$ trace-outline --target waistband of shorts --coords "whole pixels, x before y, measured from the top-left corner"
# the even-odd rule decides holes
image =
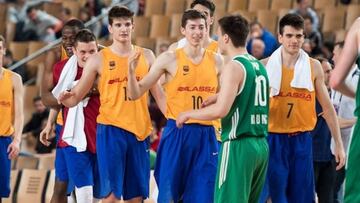
[[[186,123],[182,125],[184,126],[183,127],[187,126],[200,127],[214,127],[211,125],[205,125],[197,123]],[[168,127],[176,127],[176,121],[172,119],[168,119],[166,125]]]
[[[299,132],[285,133],[279,133],[269,132],[269,134],[273,134],[283,136],[293,137],[296,136],[307,133],[310,133],[310,131],[301,131],[303,132]]]

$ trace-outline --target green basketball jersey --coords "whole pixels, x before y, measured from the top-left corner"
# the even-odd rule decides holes
[[[223,141],[236,139],[242,137],[247,137],[251,136],[256,137],[262,137],[267,135],[268,129],[269,96],[269,82],[265,67],[263,66],[261,62],[249,54],[234,56],[234,61],[242,65],[244,69],[244,80],[242,88],[240,89],[228,114],[221,120],[222,126],[222,133],[221,137]]]
[[[359,117],[360,115],[360,79],[358,82],[356,94],[356,106],[355,111],[354,113],[356,117]],[[356,62],[358,67],[356,68],[360,69],[360,52]]]

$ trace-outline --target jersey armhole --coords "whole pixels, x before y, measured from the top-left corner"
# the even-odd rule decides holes
[[[238,91],[237,96],[241,94],[244,88],[246,80],[247,74],[246,70],[243,64],[239,61],[235,60],[235,58],[234,58],[231,60],[239,64],[242,69],[243,69],[244,73],[244,77],[241,85]]]

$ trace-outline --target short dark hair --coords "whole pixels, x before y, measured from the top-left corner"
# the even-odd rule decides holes
[[[279,31],[280,35],[282,35],[284,30],[285,25],[286,26],[290,26],[298,30],[303,29],[304,29],[304,20],[300,15],[296,14],[290,14],[292,13],[288,14],[287,14],[280,19],[279,26]]]
[[[62,11],[67,15],[71,15],[71,10],[69,8],[65,7],[61,9],[63,10]]]
[[[195,0],[191,3],[190,8],[192,9],[198,4],[199,4],[209,9],[210,11],[210,16],[213,16],[215,11],[215,7],[216,8],[214,3],[212,1],[206,0]]]
[[[308,14],[304,14],[306,15],[302,15],[302,16],[305,22],[306,19],[310,20],[311,24],[313,24],[313,18]]]
[[[344,46],[344,41],[339,41],[341,42],[337,42],[334,44],[334,48],[335,46],[339,46],[340,49],[341,47],[341,50]]]
[[[3,48],[6,47],[6,42],[5,38],[1,35],[0,36],[0,42],[3,42]]]
[[[36,10],[36,6],[31,6],[26,9],[26,14],[28,15],[32,10]]]
[[[185,28],[188,20],[190,20],[201,19],[201,18],[205,20],[205,26],[207,26],[206,17],[204,14],[196,10],[192,9],[189,9],[185,11],[182,16],[181,27]]]
[[[108,17],[109,25],[112,25],[114,19],[117,18],[130,18],[133,23],[133,20],[134,12],[133,12],[126,7],[122,6],[113,6],[110,10],[108,14]]]
[[[95,41],[96,43],[96,38],[94,34],[88,29],[84,29],[80,30],[75,36],[74,44],[75,48],[78,42],[82,42],[87,43]]]
[[[222,18],[218,20],[218,21],[222,34],[227,34],[230,38],[233,44],[236,48],[241,47],[245,47],[246,43],[246,40],[249,33],[249,26],[248,22],[245,18],[240,15],[230,15]]]
[[[69,28],[73,29],[77,31],[77,30],[84,29],[85,27],[83,22],[78,19],[72,19],[68,21],[64,24],[63,29],[66,27]]]

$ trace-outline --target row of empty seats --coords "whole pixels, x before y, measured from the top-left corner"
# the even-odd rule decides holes
[[[25,202],[40,203],[49,203],[52,197],[55,180],[55,170],[37,169],[23,169],[21,170],[12,170],[11,173],[10,182],[11,192],[9,198],[3,198],[2,201],[4,203],[21,203]],[[143,202],[146,203],[154,203],[156,198],[157,188],[155,180],[152,172],[151,171],[150,184],[150,197]]]

